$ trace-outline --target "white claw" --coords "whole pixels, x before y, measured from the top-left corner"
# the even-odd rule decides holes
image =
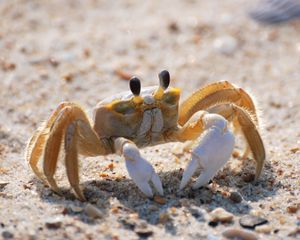
[[[224,118],[219,115],[213,114],[207,114],[204,118],[204,123],[207,129],[202,135],[199,144],[193,151],[192,155],[192,159],[185,171],[180,185],[180,190],[184,188],[193,174],[200,165],[203,169],[201,174],[193,185],[193,189],[198,188],[207,184],[214,176],[225,164],[229,159],[233,150],[234,144],[234,136],[227,128],[227,122]]]
[[[155,171],[153,171],[152,175],[151,180],[155,188],[162,197],[164,194],[162,184],[159,177]]]
[[[184,172],[182,178],[180,185],[179,191],[180,190],[182,190],[187,184],[192,176],[199,166],[199,164],[197,160],[198,159],[192,158],[190,162]]]
[[[153,197],[153,193],[151,188],[148,182],[144,181],[145,182],[135,182],[138,187],[147,197],[151,198]]]
[[[164,195],[163,194],[162,184],[158,176],[151,164],[144,159],[140,154],[136,146],[130,143],[126,143],[123,147],[123,153],[126,161],[126,167],[130,177],[135,183],[142,192],[148,197],[153,197],[153,193],[149,183],[151,180],[155,188],[158,191],[160,195]]]
[[[193,189],[196,189],[205,185],[211,180],[209,179],[212,179],[216,172],[203,171],[199,177],[197,178],[195,182],[192,186]]]

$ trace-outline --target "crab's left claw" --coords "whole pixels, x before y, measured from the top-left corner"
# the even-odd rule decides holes
[[[192,158],[190,162],[184,172],[183,175],[180,186],[180,191],[185,187],[196,170],[197,170],[200,166],[203,170],[201,174],[193,185],[193,189],[198,188],[208,183],[211,178],[216,174],[218,170],[222,168],[229,159],[233,150],[234,144],[234,137],[232,133],[228,130],[227,126],[227,122],[224,118],[219,115],[213,114],[206,114],[203,119],[204,126],[206,129],[202,135],[199,143],[197,147],[193,150],[192,154]]]
[[[163,191],[162,184],[159,177],[150,163],[143,158],[140,154],[137,147],[132,143],[125,143],[123,146],[123,154],[125,158],[126,162],[126,166],[129,174],[132,179],[141,191],[148,197],[153,197],[153,193],[149,183],[150,181],[152,182],[154,187],[158,192],[161,195],[163,195]]]

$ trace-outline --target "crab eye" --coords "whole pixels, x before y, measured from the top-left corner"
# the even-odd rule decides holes
[[[131,78],[129,83],[131,92],[134,94],[132,95],[139,96],[141,89],[141,85],[140,80],[136,77],[135,76]]]
[[[167,89],[170,83],[170,75],[168,71],[166,70],[164,70],[159,73],[159,77],[160,85],[164,90]]]

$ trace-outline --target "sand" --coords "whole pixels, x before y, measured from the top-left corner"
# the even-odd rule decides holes
[[[248,18],[247,12],[251,7],[248,1],[235,0],[221,1],[149,1],[145,2],[129,0],[121,1],[27,1],[18,0],[14,1],[0,1],[0,168],[0,238],[9,239],[158,239],[222,239],[222,232],[232,228],[243,229],[238,221],[247,214],[263,217],[268,223],[249,231],[259,239],[278,239],[299,238],[300,174],[300,26],[297,22],[276,26],[260,25]],[[163,68],[171,72],[171,85],[182,88],[182,99],[205,84],[221,80],[228,80],[254,95],[260,112],[262,126],[261,130],[267,153],[267,160],[261,177],[258,181],[249,182],[256,168],[252,157],[242,160],[239,154],[243,148],[243,140],[238,136],[234,155],[207,187],[194,191],[189,187],[177,194],[182,172],[191,157],[189,153],[177,154],[172,153],[173,143],[145,148],[140,151],[154,167],[162,180],[165,193],[163,200],[154,201],[143,196],[128,176],[123,158],[117,155],[100,156],[93,158],[81,158],[81,182],[88,203],[79,202],[70,190],[62,160],[55,177],[63,192],[63,197],[56,194],[35,177],[24,158],[24,149],[29,138],[42,121],[46,119],[61,101],[74,101],[81,104],[91,117],[94,105],[104,98],[128,89],[128,76],[137,75],[142,79],[142,86],[158,85],[157,75]],[[210,222],[210,211],[219,207],[234,215],[231,221],[223,223]],[[94,219],[86,209],[89,203],[100,211]]]

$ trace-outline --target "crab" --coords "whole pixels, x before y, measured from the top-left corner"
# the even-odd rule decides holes
[[[202,172],[194,182],[191,188],[196,189],[208,183],[230,158],[234,148],[235,142],[234,133],[239,132],[243,134],[246,144],[244,155],[245,160],[251,152],[256,164],[256,180],[260,175],[264,166],[265,156],[265,148],[259,132],[259,123],[256,108],[252,99],[248,93],[227,81],[221,81],[207,85],[196,91],[179,106],[180,89],[169,87],[170,75],[168,71],[164,70],[159,73],[159,86],[149,87],[142,90],[140,80],[136,77],[132,77],[129,82],[130,91],[117,94],[98,103],[94,110],[94,121],[90,120],[82,107],[72,102],[63,102],[53,111],[48,120],[37,129],[29,141],[25,153],[25,157],[35,175],[50,187],[54,192],[61,193],[54,178],[60,150],[64,144],[66,173],[71,187],[79,200],[85,201],[86,199],[80,186],[78,156],[96,156],[117,153],[124,156],[126,167],[130,177],[140,190],[148,197],[153,197],[153,190],[149,183],[152,182],[153,187],[160,195],[164,194],[162,184],[158,175],[152,166],[139,152],[139,148],[170,142],[179,142],[192,141],[196,144],[191,151],[191,159],[183,173],[179,191],[186,187],[197,169],[202,168]],[[41,158],[43,171],[38,167],[38,163]]]

